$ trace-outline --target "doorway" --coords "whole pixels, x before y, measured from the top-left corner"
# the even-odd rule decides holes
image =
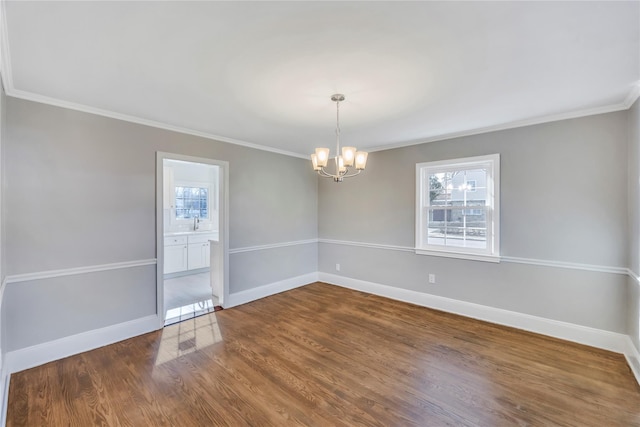
[[[223,308],[228,292],[227,272],[228,268],[228,162],[167,153],[158,153],[156,178],[157,190],[157,311],[163,327]]]

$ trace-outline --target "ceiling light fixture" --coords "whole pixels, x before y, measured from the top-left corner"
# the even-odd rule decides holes
[[[331,96],[331,100],[336,102],[336,155],[334,159],[335,163],[335,173],[331,173],[325,170],[329,160],[330,148],[316,148],[315,153],[311,157],[313,168],[321,177],[333,178],[334,182],[342,182],[344,178],[355,176],[365,169],[368,155],[368,153],[363,151],[359,151],[354,147],[344,147],[340,150],[339,102],[346,100],[344,94],[335,94]],[[349,173],[349,168],[355,166],[356,172]]]

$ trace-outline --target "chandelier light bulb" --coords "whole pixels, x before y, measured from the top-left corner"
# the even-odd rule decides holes
[[[328,162],[330,149],[326,148],[316,148],[315,153],[317,157],[317,165],[321,167],[326,167]]]
[[[338,160],[338,171],[342,173],[342,172],[346,172],[346,166],[344,163],[343,157],[339,155]]]
[[[363,170],[365,169],[368,156],[367,152],[358,151],[355,155],[355,166],[357,170]]]
[[[315,154],[311,154],[311,158],[314,171],[318,171],[322,169],[321,168],[318,164],[318,161],[317,154],[313,153]]]
[[[344,162],[344,166],[350,167],[353,166],[355,158],[356,148],[354,147],[343,147],[342,150],[342,157]]]

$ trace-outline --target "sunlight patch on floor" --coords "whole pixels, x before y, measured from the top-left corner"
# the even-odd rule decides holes
[[[200,316],[204,314],[210,313],[215,311],[215,306],[212,299],[208,299],[206,300],[200,301],[184,305],[184,306],[167,310],[165,314],[165,326],[171,325],[180,322]]]
[[[196,317],[164,328],[155,364],[157,366],[180,357],[194,352],[224,340],[217,321],[216,314],[212,313],[208,315]]]

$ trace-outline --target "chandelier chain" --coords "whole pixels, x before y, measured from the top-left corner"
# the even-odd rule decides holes
[[[338,157],[340,154],[340,124],[339,120],[340,116],[339,111],[340,100],[338,99],[336,102],[336,167],[338,164]]]

